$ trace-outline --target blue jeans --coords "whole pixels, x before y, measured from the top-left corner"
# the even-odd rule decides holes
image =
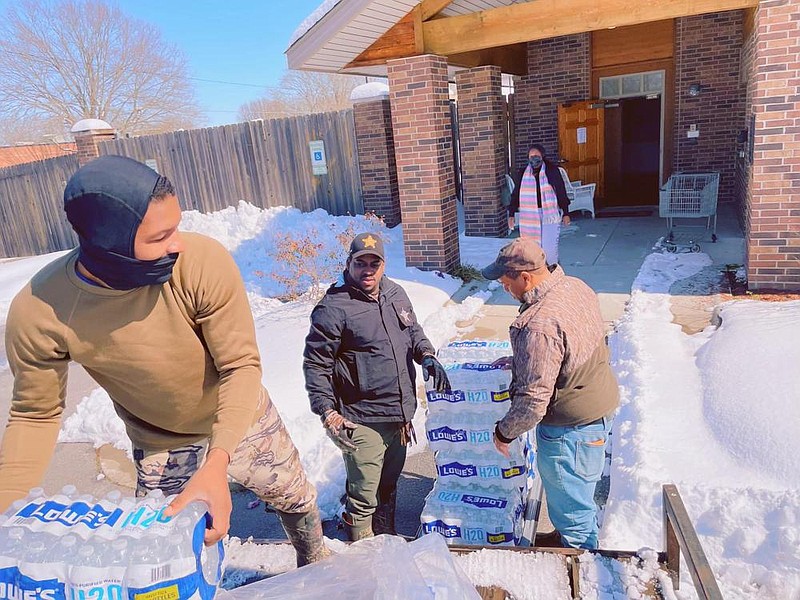
[[[537,464],[545,492],[549,516],[556,530],[560,533],[564,544],[576,548],[595,549],[598,544],[598,526],[596,517],[597,507],[594,500],[595,487],[602,474],[612,417],[607,417],[590,424],[579,426],[550,426],[539,423],[536,430],[537,444]]]

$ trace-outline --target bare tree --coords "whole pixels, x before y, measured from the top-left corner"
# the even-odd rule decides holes
[[[102,118],[121,132],[142,133],[191,126],[200,116],[188,78],[186,60],[177,47],[165,41],[155,26],[125,15],[120,9],[97,0],[27,0],[9,9],[0,23],[0,119],[21,123],[26,121],[41,122],[49,120],[72,123],[84,118]]]
[[[282,77],[278,86],[269,90],[264,97],[242,105],[239,110],[239,116],[241,120],[282,117],[340,110],[351,107],[350,94],[355,87],[365,82],[365,78],[360,76],[344,75],[293,70],[289,70]]]

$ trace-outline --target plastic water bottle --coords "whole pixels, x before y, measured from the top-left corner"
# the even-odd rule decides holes
[[[69,568],[67,580],[67,597],[71,600],[89,600],[93,598],[121,598],[122,585],[111,581],[108,567],[105,563],[106,554],[103,548],[97,545],[92,540],[81,545]]]
[[[204,502],[196,501],[188,505],[180,514],[187,516],[191,523],[195,523],[194,530],[190,539],[190,543],[194,544],[194,537],[201,537],[200,548],[200,556],[203,576],[206,582],[211,585],[217,585],[220,581],[222,577],[222,562],[224,558],[224,554],[222,551],[222,541],[207,547],[202,541],[207,523],[208,506]]]
[[[5,589],[5,598],[12,598],[18,577],[18,558],[22,550],[22,543],[25,533],[24,529],[19,527],[7,527],[3,525],[9,520],[9,515],[0,515],[0,589]]]
[[[77,553],[79,546],[79,538],[72,534],[67,534],[59,539],[57,544],[48,550],[45,558],[48,563],[63,563],[72,559]]]

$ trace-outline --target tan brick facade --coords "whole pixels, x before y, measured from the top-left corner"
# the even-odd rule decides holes
[[[736,139],[744,118],[744,97],[740,79],[740,56],[743,16],[742,10],[680,18],[675,20],[675,102],[673,172],[697,172],[714,171],[720,173],[719,202],[734,200],[735,166],[737,150]],[[686,136],[691,125],[695,125],[701,134],[697,139]],[[691,96],[688,90],[694,84],[700,84],[700,95]]]
[[[566,102],[586,100],[591,97],[591,70],[590,33],[584,33],[537,41],[528,43],[528,76],[518,78],[515,84],[514,114],[516,146],[514,150],[514,165],[519,168],[526,163],[529,145],[537,142],[544,145],[551,159],[558,156],[558,105]]]
[[[507,211],[500,202],[500,187],[504,182],[507,160],[505,122],[504,118],[505,104],[501,88],[501,71],[499,67],[487,66],[458,72],[455,76],[458,96],[458,121],[462,176],[463,199],[465,216],[465,232],[467,236],[501,237],[508,233]]]
[[[409,58],[392,60],[387,63],[401,211],[402,215],[406,261],[407,265],[430,270],[452,271],[459,263],[459,251],[448,83],[447,60],[439,56],[424,55]]]
[[[365,212],[372,212],[384,219],[387,226],[392,227],[401,222],[401,215],[393,133],[392,129],[390,101],[387,97],[359,101],[354,104],[354,117],[357,149],[363,201]]]
[[[800,290],[800,19],[800,0],[769,0],[761,2],[756,10],[751,36],[745,40],[745,66],[749,69],[747,118],[754,116],[755,129],[752,164],[743,173],[743,179],[749,182],[744,204],[750,219],[746,222],[748,285],[751,290],[775,289],[782,290]]]

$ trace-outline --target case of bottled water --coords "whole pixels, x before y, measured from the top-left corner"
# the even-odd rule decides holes
[[[423,533],[437,532],[444,536],[449,544],[486,545],[515,545],[521,534],[523,506],[520,490],[509,491],[496,488],[477,490],[445,486],[438,481],[426,499],[421,519]]]
[[[497,452],[493,436],[495,425],[509,410],[511,403],[510,387],[512,371],[494,363],[497,359],[511,355],[510,342],[495,340],[450,342],[438,355],[446,370],[453,391],[441,393],[429,389],[426,394],[427,406],[426,436],[430,447],[435,453],[437,480],[433,490],[426,499],[421,519],[423,532],[439,532],[450,543],[476,545],[512,545],[518,541],[522,533],[523,495],[535,476],[532,469],[534,454],[527,436],[514,440],[508,448],[512,457],[508,458]]]
[[[40,487],[31,491],[26,499],[15,502],[0,518],[0,599],[83,600],[169,600],[211,600],[222,577],[224,554],[222,542],[207,548],[203,543],[207,519],[207,506],[200,502],[193,503],[170,519],[163,514],[170,501],[158,490],[139,500],[113,492],[100,500],[89,495],[77,496],[74,486],[67,486],[58,494],[48,497]]]
[[[522,458],[506,458],[494,449],[481,452],[474,451],[462,452],[441,452],[436,454],[435,459],[437,475],[437,480],[449,485],[456,485],[482,489],[494,487],[507,491],[524,489],[526,485],[526,460]]]
[[[430,448],[435,452],[457,452],[461,454],[468,452],[475,452],[496,451],[493,439],[493,434],[496,418],[486,415],[472,413],[464,411],[454,411],[459,414],[435,413],[428,415],[426,425],[426,434]],[[513,440],[510,450],[513,458],[523,458],[523,449],[519,440]]]
[[[512,354],[511,343],[507,340],[463,340],[451,342],[437,352],[438,359],[443,363],[447,362],[451,363],[478,362],[491,363],[498,359]]]
[[[500,365],[496,365],[491,362],[465,362],[461,363],[443,363],[453,390],[478,390],[503,391],[508,390],[511,378],[511,371]]]

